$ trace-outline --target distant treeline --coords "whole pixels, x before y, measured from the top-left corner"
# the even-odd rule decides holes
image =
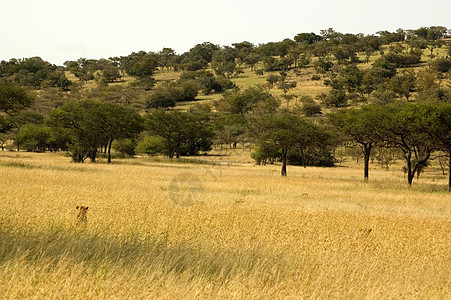
[[[118,153],[132,156],[136,153],[174,157],[199,154],[211,150],[213,143],[235,147],[240,144],[253,146],[252,156],[258,164],[281,162],[283,176],[287,175],[287,164],[310,166],[334,166],[338,160],[336,153],[339,148],[353,149],[359,147],[364,158],[364,179],[370,178],[368,164],[375,159],[387,167],[396,159],[404,160],[409,185],[429,165],[432,159],[446,158],[451,165],[451,48],[446,38],[450,32],[444,27],[434,26],[412,30],[382,31],[375,35],[343,34],[330,29],[316,33],[300,33],[292,39],[257,45],[246,42],[225,46],[203,43],[180,55],[168,47],[158,52],[135,52],[127,56],[96,60],[81,58],[58,67],[38,58],[14,59],[0,62],[0,142],[2,149],[6,147],[31,151],[68,151],[75,162],[95,161],[100,153],[106,153],[109,163],[112,159],[112,148]],[[322,79],[329,91],[312,97],[290,93],[298,84],[297,76],[306,68],[313,72],[312,80]],[[245,68],[266,79],[267,84],[238,88],[231,79],[243,73]],[[222,93],[219,100],[193,105],[184,111],[172,109],[178,102],[195,100],[198,94]],[[179,71],[177,79],[156,83],[154,76],[157,69]],[[36,99],[44,99],[51,92],[50,108],[41,114],[32,109]],[[135,77],[129,85],[108,85],[127,76]],[[83,85],[95,79],[99,86],[88,89]],[[281,96],[276,97],[270,93],[272,87],[281,90]],[[139,109],[132,105],[142,100],[146,104]],[[69,72],[78,79],[76,83],[67,79]],[[294,97],[298,100],[295,105],[287,105]],[[427,65],[421,58],[429,56]]]

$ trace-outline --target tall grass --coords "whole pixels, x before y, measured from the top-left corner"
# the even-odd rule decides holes
[[[140,159],[140,164],[126,160],[119,164],[71,164],[68,158],[53,154],[21,154],[11,157],[2,153],[0,159],[0,292],[3,298],[135,298],[390,298],[450,298],[450,271],[451,196],[446,191],[446,178],[433,169],[408,189],[399,168],[389,171],[372,168],[370,183],[363,183],[361,166],[349,162],[334,169],[289,167],[287,179],[280,177],[278,166],[255,166],[248,164],[180,164],[165,160]],[[182,183],[175,191],[171,183],[182,172],[200,181],[201,190],[189,205],[181,205],[174,199],[193,192],[189,182]],[[89,206],[87,226],[75,226],[76,205]]]

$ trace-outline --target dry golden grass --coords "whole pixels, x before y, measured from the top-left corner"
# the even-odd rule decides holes
[[[249,150],[217,150],[219,156],[199,158],[198,163],[178,163],[174,160],[143,158],[117,161],[113,164],[72,164],[67,157],[56,154],[0,153],[0,236],[0,294],[5,298],[87,299],[92,298],[160,298],[165,299],[188,298],[367,298],[451,298],[450,271],[451,195],[445,191],[446,177],[433,168],[409,189],[398,166],[388,172],[372,166],[370,183],[363,183],[361,166],[352,161],[333,169],[288,167],[288,178],[279,177],[279,166],[257,166],[247,163]],[[77,205],[89,206],[87,226],[81,228],[74,225]],[[214,160],[217,164],[205,164],[206,160]],[[193,197],[191,202],[181,201]]]

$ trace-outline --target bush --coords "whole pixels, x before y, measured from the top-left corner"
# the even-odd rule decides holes
[[[333,89],[328,93],[330,94],[325,94],[323,93],[319,95],[319,97],[324,105],[328,107],[343,107],[347,106],[347,102],[346,93],[343,89]]]
[[[154,92],[148,98],[146,102],[146,108],[174,107],[177,101],[190,101],[195,99],[198,94],[198,90],[201,88],[198,82],[194,80],[179,80],[179,81],[162,85],[156,88]]]
[[[336,160],[332,154],[331,150],[327,147],[317,149],[312,149],[308,148],[303,152],[304,156],[301,155],[300,151],[296,150],[292,150],[288,151],[288,163],[291,165],[296,165],[300,166],[304,165],[307,166],[330,167],[335,167]],[[305,158],[305,164],[303,163]]]
[[[322,114],[321,106],[318,104],[314,102],[310,102],[306,103],[303,103],[301,111],[305,116],[310,117],[315,115]]]
[[[203,70],[198,71],[189,71],[182,73],[179,81],[188,81],[186,80],[196,81],[200,86],[197,88],[202,89],[203,94],[220,93],[226,90],[234,88],[235,84],[230,80],[223,76],[214,76],[211,72]]]
[[[134,139],[122,139],[120,140],[115,140],[112,145],[112,148],[123,155],[134,156],[135,154],[135,149],[137,145],[137,141]]]
[[[42,125],[31,124],[27,124],[21,128],[17,134],[15,141],[17,145],[25,147],[29,151],[35,151],[44,152],[48,144],[51,135],[50,128]]]
[[[136,147],[135,150],[137,153],[148,154],[146,155],[153,156],[159,154],[164,154],[167,148],[166,144],[166,140],[164,138],[157,136],[149,136],[147,137],[146,137],[142,140],[138,142]]]
[[[312,75],[311,80],[313,81],[317,81],[321,79],[321,76],[319,75]]]
[[[385,60],[389,63],[393,64],[397,67],[407,67],[418,64],[421,60],[421,51],[412,51],[408,53],[400,53],[390,52],[384,55],[383,58]]]
[[[449,58],[438,58],[431,63],[431,68],[439,72],[445,73],[449,71],[451,68],[451,59]]]

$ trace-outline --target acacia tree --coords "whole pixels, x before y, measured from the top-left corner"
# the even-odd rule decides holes
[[[250,135],[261,149],[279,149],[279,152],[282,164],[281,171],[281,176],[287,176],[288,151],[294,149],[299,149],[303,157],[303,151],[308,147],[319,144],[324,132],[321,131],[318,126],[304,119],[292,114],[281,114],[279,115],[267,115],[251,119],[249,131]],[[305,159],[303,159],[304,163],[305,165]]]
[[[126,57],[122,57],[122,65],[127,73],[128,74],[138,79],[140,83],[144,84],[148,89],[154,86],[155,80],[153,77],[154,72],[158,65],[159,64],[158,59],[159,58],[157,54],[151,52],[147,53],[143,51],[139,51],[141,52],[135,53],[135,52]]]
[[[118,139],[135,138],[143,129],[143,119],[137,112],[129,108],[115,104],[103,102],[96,102],[95,105],[90,113],[92,119],[96,121],[100,126],[102,136],[106,137],[108,148],[108,163],[111,163],[111,147],[113,142]]]
[[[438,149],[445,152],[448,156],[449,175],[448,186],[448,191],[451,191],[451,103],[436,103],[432,104],[422,104],[422,106],[426,106],[429,111],[431,112],[425,130],[434,142]]]
[[[410,31],[409,38],[409,42],[412,47],[417,47],[423,49],[427,48],[430,52],[430,56],[432,59],[434,49],[439,48],[443,45],[442,39],[446,36],[447,32],[447,28],[442,26],[432,26],[430,27],[422,27],[418,29]]]
[[[328,116],[330,121],[343,133],[351,138],[353,142],[357,144],[362,151],[364,158],[364,180],[368,182],[369,176],[369,164],[371,152],[380,140],[380,135],[377,134],[377,131],[380,126],[380,122],[384,119],[384,110],[383,106],[372,105],[366,106],[360,109],[353,109],[341,110],[331,114]]]
[[[384,141],[386,146],[399,149],[403,155],[406,164],[405,169],[409,186],[411,185],[415,175],[418,175],[427,165],[433,151],[437,149],[437,143],[430,138],[426,129],[431,120],[432,106],[408,103],[408,104],[389,106],[385,113],[384,119],[380,124],[378,131],[380,138]]]
[[[0,110],[7,114],[10,114],[31,106],[34,101],[33,97],[30,96],[22,87],[16,86],[4,81],[0,81]]]
[[[107,145],[108,151],[108,163],[111,163],[111,146],[114,140],[122,138],[131,138],[136,136],[142,129],[142,118],[134,111],[121,105],[91,100],[87,100],[79,102],[67,102],[62,106],[50,112],[50,117],[49,124],[54,127],[70,128],[72,138],[71,145],[72,153],[72,157],[75,162],[82,162],[88,157],[95,161],[97,153],[97,149],[102,146]]]
[[[169,158],[173,158],[175,155],[178,159],[182,155],[192,155],[198,153],[198,151],[206,151],[211,149],[213,133],[211,126],[208,121],[203,116],[192,113],[182,112],[174,110],[168,111],[159,109],[151,112],[146,116],[146,128],[152,135],[161,137],[165,139],[166,154]]]
[[[225,93],[222,100],[215,102],[215,107],[218,111],[227,112],[234,114],[259,113],[259,112],[268,113],[274,113],[280,105],[280,100],[276,99],[269,93],[258,87],[250,87],[243,90],[233,90]]]
[[[56,130],[67,129],[70,133],[70,140],[69,147],[72,158],[74,162],[83,162],[89,157],[94,162],[97,155],[97,148],[105,144],[105,137],[101,135],[102,131],[99,123],[95,121],[89,113],[94,110],[95,105],[94,101],[86,100],[88,101],[76,102],[67,102],[62,106],[50,112],[49,117],[48,124]]]

